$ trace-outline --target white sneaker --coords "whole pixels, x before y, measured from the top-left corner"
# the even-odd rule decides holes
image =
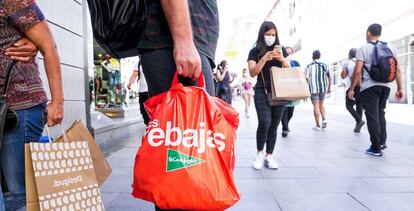
[[[326,129],[327,125],[327,121],[325,120],[323,120],[322,123],[322,127],[320,128],[325,129]]]
[[[269,168],[270,169],[277,169],[279,167],[277,163],[272,156],[273,155],[267,155],[265,158],[264,162],[265,166]]]
[[[262,152],[259,152],[256,156],[254,161],[253,164],[253,168],[257,170],[261,169],[263,167],[265,156]]]
[[[316,126],[311,129],[318,131],[321,131],[323,129],[320,127]]]

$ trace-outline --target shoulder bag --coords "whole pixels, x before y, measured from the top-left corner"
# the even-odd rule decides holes
[[[7,101],[7,93],[10,81],[11,75],[12,70],[16,62],[14,60],[9,66],[7,69],[7,72],[2,91],[0,97],[0,146],[1,148],[1,143],[3,139],[3,133],[8,132],[16,128],[18,124],[19,120],[17,115],[15,111],[9,108],[9,105]]]
[[[267,100],[270,106],[284,106],[290,102],[288,101],[284,100],[280,100],[273,98],[275,97],[272,97],[277,95],[272,93],[276,91],[272,88],[271,91],[271,93],[268,92],[265,81],[262,71],[260,74],[264,85],[264,89],[267,97]]]

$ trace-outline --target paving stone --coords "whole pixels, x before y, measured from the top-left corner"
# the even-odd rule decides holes
[[[260,180],[254,179],[236,179],[236,184],[238,191],[244,194],[246,193],[249,194],[275,193],[302,193],[306,192],[304,188],[299,184],[297,180],[291,179],[264,179]]]
[[[133,198],[132,195],[128,194],[121,194],[114,199],[113,199],[110,205],[111,206],[106,207],[106,210],[111,211],[153,211],[155,207],[154,208],[154,204],[140,199]]]
[[[414,207],[414,193],[349,193],[367,207],[372,210],[379,211],[388,211],[392,210],[405,211],[412,211]]]
[[[277,211],[281,210],[272,194],[243,194],[240,201],[232,207],[226,210],[233,211]]]
[[[328,159],[298,159],[284,158],[280,158],[281,164],[282,162],[284,166],[289,167],[317,167],[315,166],[322,167],[338,167],[339,165],[335,163]]]
[[[375,188],[381,191],[382,192],[392,192],[396,193],[400,192],[410,192],[414,193],[414,178],[361,178],[361,181],[362,180],[370,185]]]
[[[253,178],[260,179],[264,178],[263,175],[260,170],[256,170],[250,167],[246,168],[236,168],[235,171],[235,178],[240,179],[251,179]]]
[[[338,193],[359,192],[378,192],[378,191],[366,183],[359,179],[351,178],[302,178],[297,180],[306,190],[312,193]]]
[[[265,178],[308,178],[321,177],[324,176],[313,168],[307,167],[299,167],[293,168],[285,167],[281,167],[276,170],[264,169],[261,170],[264,177]]]
[[[330,177],[356,177],[354,178],[361,177],[386,177],[386,175],[374,169],[370,168],[347,167],[333,167],[335,168],[328,167],[330,168],[324,167],[316,167],[314,168],[325,176]]]
[[[365,211],[369,210],[362,205],[347,194],[345,193],[338,194],[338,193],[323,194],[307,193],[299,194],[283,193],[275,194],[276,199],[282,210],[287,211],[342,211]]]

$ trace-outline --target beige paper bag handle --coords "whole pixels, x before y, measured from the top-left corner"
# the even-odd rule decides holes
[[[61,129],[64,141],[64,142],[68,142],[68,139],[65,131],[62,125],[63,124],[59,124],[59,126]],[[46,130],[49,141],[49,143],[52,143],[52,140],[51,139],[49,127],[46,125]]]

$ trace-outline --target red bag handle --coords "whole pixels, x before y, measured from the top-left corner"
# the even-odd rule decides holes
[[[198,79],[198,87],[200,87],[204,88],[205,86],[204,79],[204,77],[201,71],[200,77]],[[178,75],[177,70],[174,75],[173,82],[172,80],[172,85],[170,86],[173,86],[177,84],[179,84]]]

